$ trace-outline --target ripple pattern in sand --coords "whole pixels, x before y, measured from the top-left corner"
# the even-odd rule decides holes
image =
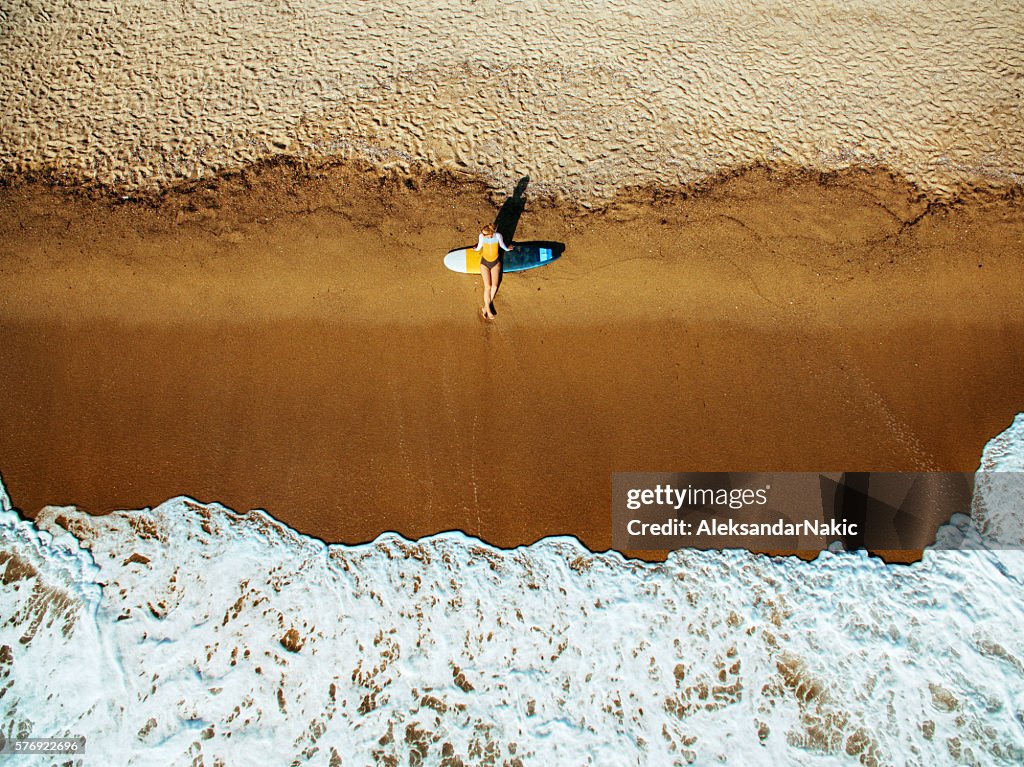
[[[200,177],[282,153],[308,158],[358,158],[401,173],[435,167],[467,171],[501,183],[529,171],[539,191],[604,196],[625,186],[688,183],[751,161],[828,169],[862,163],[892,167],[941,197],[969,184],[1020,185],[1024,168],[1024,121],[1020,120],[1024,75],[1024,10],[1015,0],[982,3],[757,1],[750,3],[644,0],[567,0],[554,5],[528,0],[488,0],[459,4],[404,0],[386,4],[200,0],[91,0],[74,4],[51,0],[11,0],[0,7],[0,86],[3,90],[0,173],[46,169],[123,189],[152,190],[175,180]]]

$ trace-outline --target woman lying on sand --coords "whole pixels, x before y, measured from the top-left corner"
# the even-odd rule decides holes
[[[476,246],[474,250],[481,253],[481,264],[480,269],[483,282],[483,306],[481,313],[485,319],[493,319],[495,315],[493,307],[493,303],[501,278],[501,254],[499,247],[506,252],[512,249],[504,243],[501,233],[496,233],[492,225],[488,224],[483,226]]]

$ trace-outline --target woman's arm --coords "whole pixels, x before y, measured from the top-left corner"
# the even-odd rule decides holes
[[[483,244],[483,236],[481,233],[478,238],[478,242],[476,246],[472,249],[477,252],[481,251]]]
[[[497,235],[497,241],[500,247],[506,251],[510,251],[511,247],[507,246],[504,241],[502,236],[499,232]]]

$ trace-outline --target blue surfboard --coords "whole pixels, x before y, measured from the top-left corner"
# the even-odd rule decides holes
[[[510,272],[523,271],[543,266],[558,259],[564,250],[563,243],[544,241],[532,241],[530,242],[514,242],[510,251],[503,253],[503,271]],[[444,257],[444,265],[452,271],[477,274],[480,269],[480,253],[469,247],[452,250]]]

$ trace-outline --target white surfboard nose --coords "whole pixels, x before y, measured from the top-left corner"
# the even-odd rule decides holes
[[[444,258],[444,265],[450,270],[458,272],[462,272],[465,271],[465,255],[464,250],[455,250],[448,253]]]
[[[469,248],[464,248],[451,251],[444,257],[444,265],[449,269],[456,272],[465,273],[471,273],[479,270],[479,266],[480,254]]]

